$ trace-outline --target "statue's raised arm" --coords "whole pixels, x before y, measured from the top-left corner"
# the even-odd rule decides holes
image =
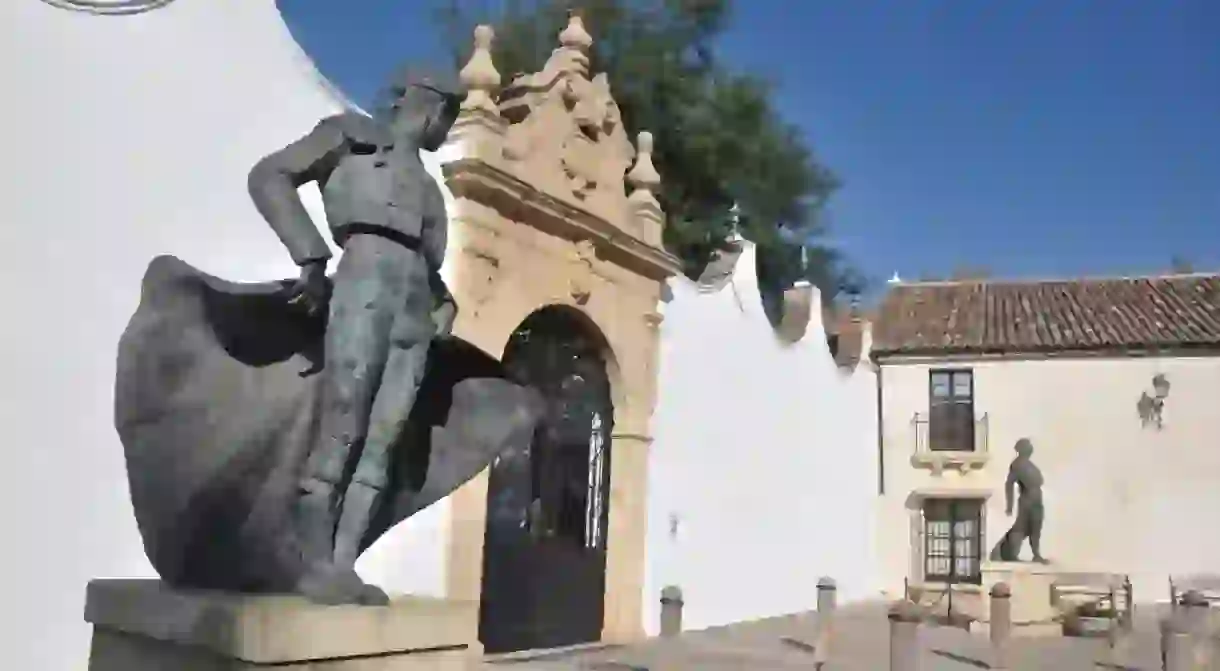
[[[252,168],[248,176],[248,191],[256,208],[288,250],[294,262],[302,267],[312,263],[327,261],[331,256],[330,250],[302,203],[297,190],[301,185],[311,182],[324,183],[349,149],[343,127],[345,115],[324,119],[307,135],[284,148],[265,157]]]

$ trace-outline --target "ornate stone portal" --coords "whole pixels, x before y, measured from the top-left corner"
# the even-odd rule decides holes
[[[446,181],[457,202],[451,213],[451,237],[463,246],[448,258],[454,270],[453,292],[461,309],[454,332],[498,357],[517,328],[532,314],[551,305],[580,312],[602,341],[613,406],[613,461],[610,477],[602,640],[628,640],[642,635],[641,615],[646,517],[647,452],[650,444],[649,422],[655,403],[660,299],[664,280],[680,271],[679,261],[660,246],[664,216],[655,194],[661,179],[652,163],[652,135],[643,131],[631,142],[604,74],[590,76],[588,52],[593,42],[578,16],[573,16],[542,71],[517,77],[502,89],[489,51],[494,34],[487,25],[476,28],[474,56],[460,73],[469,93],[450,140],[463,143],[462,158],[444,166]],[[485,472],[452,496],[447,594],[450,599],[480,599],[489,475]]]

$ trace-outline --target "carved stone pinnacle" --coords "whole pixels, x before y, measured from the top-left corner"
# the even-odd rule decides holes
[[[560,32],[558,37],[562,46],[584,52],[588,50],[593,44],[593,40],[585,28],[582,18],[576,12],[570,12],[569,17],[569,21],[565,29]]]
[[[498,113],[493,96],[501,81],[501,77],[494,64],[491,54],[491,46],[494,39],[494,31],[489,25],[480,25],[474,29],[474,49],[470,59],[458,75],[468,91],[467,96],[461,107],[465,110],[478,110],[494,114]]]

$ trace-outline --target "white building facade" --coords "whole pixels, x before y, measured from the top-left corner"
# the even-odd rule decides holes
[[[881,486],[876,543],[886,592],[901,595],[905,582],[934,589],[954,582],[966,593],[982,584],[991,551],[1014,521],[1005,514],[1005,483],[1018,439],[1032,442],[1032,460],[1044,475],[1045,518],[1040,548],[1054,571],[1126,574],[1132,582],[1137,603],[1166,599],[1169,575],[1213,571],[1220,565],[1220,543],[1212,532],[1220,505],[1220,455],[1211,444],[1220,427],[1214,401],[1220,382],[1220,279],[1214,274],[1065,282],[964,282],[901,284],[892,287],[881,307],[872,354],[880,379]],[[1032,558],[1027,542],[1020,558]]]

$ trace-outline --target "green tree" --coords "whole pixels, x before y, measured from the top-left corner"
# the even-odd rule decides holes
[[[472,26],[485,22],[497,28],[492,55],[503,77],[537,70],[556,46],[556,36],[566,23],[569,10],[578,11],[595,41],[591,58],[593,71],[606,73],[628,129],[653,131],[655,139],[654,162],[664,179],[660,200],[668,215],[664,244],[683,261],[688,275],[697,275],[734,229],[757,245],[765,283],[783,287],[802,277],[818,285],[828,295],[836,294],[860,276],[851,274],[838,251],[825,244],[824,206],[839,184],[834,175],[814,158],[799,131],[777,115],[770,102],[773,85],[759,77],[731,70],[718,59],[714,45],[730,23],[730,0],[505,0],[498,2],[471,0],[443,0],[436,16],[459,67],[470,55]]]

